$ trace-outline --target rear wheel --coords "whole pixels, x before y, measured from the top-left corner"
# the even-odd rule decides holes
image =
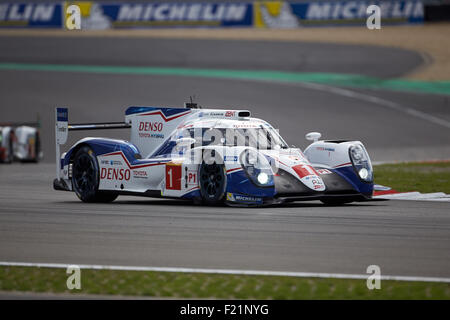
[[[88,146],[84,146],[76,153],[73,161],[72,184],[75,192],[82,202],[112,202],[119,196],[113,192],[98,191],[99,183],[99,168],[97,160],[93,151]]]
[[[215,162],[211,164],[207,164],[203,162],[200,167],[199,173],[200,191],[202,198],[203,202],[209,205],[214,205],[221,204],[224,199],[226,183],[226,179],[225,168],[223,164],[219,164]]]

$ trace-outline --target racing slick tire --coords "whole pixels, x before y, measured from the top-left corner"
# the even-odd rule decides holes
[[[81,201],[89,203],[106,203],[114,201],[118,197],[118,193],[101,191],[98,190],[99,184],[99,166],[94,152],[87,146],[82,146],[76,153],[74,157],[72,171],[72,181],[73,189]]]
[[[200,193],[202,198],[202,203],[209,205],[218,205],[222,204],[225,198],[226,182],[226,177],[225,166],[215,161],[211,165],[204,162],[200,165],[199,172]]]

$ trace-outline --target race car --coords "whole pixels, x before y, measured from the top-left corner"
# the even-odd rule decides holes
[[[0,124],[0,162],[7,163],[11,163],[15,160],[25,162],[38,162],[43,156],[41,149],[40,136],[38,124],[23,125],[19,124],[5,123],[7,124]]]
[[[355,201],[365,201],[371,199],[374,187],[371,161],[363,144],[359,141],[335,140],[319,140],[322,134],[315,132],[307,133],[306,138],[313,141],[303,152],[298,148],[290,147],[269,123],[261,119],[253,118],[248,110],[203,109],[194,103],[187,103],[184,108],[130,106],[125,113],[125,121],[113,123],[68,124],[68,108],[56,108],[56,149],[57,165],[54,189],[74,192],[82,202],[112,202],[120,195],[128,195],[185,199],[209,205],[227,204],[233,206],[262,206],[302,200],[319,200],[326,204],[338,205]],[[82,139],[61,155],[60,146],[66,143],[69,131],[77,130],[114,129],[119,128],[130,130],[130,141],[106,138],[90,137]]]

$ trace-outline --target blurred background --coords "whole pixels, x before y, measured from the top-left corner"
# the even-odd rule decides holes
[[[39,123],[43,160],[38,164],[0,164],[0,261],[9,261],[167,267],[179,267],[363,274],[370,264],[381,265],[383,274],[448,278],[450,269],[448,198],[449,193],[450,120],[450,0],[317,1],[313,0],[272,1],[190,0],[168,1],[0,1],[0,123]],[[420,164],[387,164],[375,166],[375,181],[401,192],[414,191],[437,194],[445,200],[370,202],[339,207],[327,207],[317,203],[296,203],[285,207],[252,209],[197,206],[169,199],[137,199],[122,196],[112,205],[80,203],[73,193],[53,191],[52,184],[55,173],[55,107],[69,107],[69,123],[121,122],[128,106],[153,106],[182,107],[191,97],[204,108],[249,109],[254,117],[265,119],[278,129],[287,142],[303,149],[308,145],[304,134],[318,130],[325,139],[356,139],[364,142],[373,162],[428,161]],[[161,297],[290,298],[449,298],[449,284],[438,283],[438,291],[425,285],[399,285],[395,291],[384,281],[382,295],[366,289],[364,281],[352,280],[262,278],[209,275],[184,275],[169,273],[143,273],[138,277],[126,272],[119,274],[82,270],[87,277],[85,293],[112,293]],[[0,271],[0,289],[67,292],[65,271],[2,267]],[[72,133],[62,151],[81,138],[91,135],[128,139],[128,130]],[[377,21],[367,9],[372,3],[380,7],[380,29],[370,29]],[[78,20],[80,29],[71,30]]]
[[[356,138],[366,142],[374,161],[441,159],[450,157],[448,85],[449,71],[449,0],[376,1],[381,9],[381,29],[369,30],[366,26],[368,1],[215,1],[205,2],[180,0],[160,2],[147,1],[125,2],[96,1],[84,2],[0,2],[0,121],[34,121],[39,115],[45,163],[54,160],[53,109],[58,106],[69,106],[71,122],[91,122],[122,121],[125,108],[131,105],[181,106],[192,96],[205,107],[249,108],[256,117],[264,118],[278,128],[289,144],[305,147],[304,133],[314,130],[322,132],[325,138]],[[80,8],[81,30],[67,30],[65,21],[72,18],[66,11],[73,3]],[[128,137],[124,131],[106,133],[110,136]],[[81,137],[74,134],[70,142]],[[224,70],[233,72],[217,74]]]

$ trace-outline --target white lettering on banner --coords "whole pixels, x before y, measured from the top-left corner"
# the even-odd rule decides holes
[[[143,10],[143,6],[141,5],[131,5],[125,4],[120,7],[120,9],[117,20],[122,21],[136,21],[140,19]]]
[[[153,12],[153,7],[152,5],[148,5],[145,9],[144,13],[142,17],[143,20],[150,20],[151,18],[151,16]]]
[[[200,13],[201,9],[202,8],[200,4],[195,4],[191,6],[190,7],[188,13],[187,19],[190,20],[199,20]]]
[[[55,7],[52,5],[38,4],[35,8],[32,19],[34,21],[46,21],[51,20],[52,16],[53,16]]]
[[[323,3],[312,3],[308,5],[305,18],[308,20],[319,20],[342,19],[361,19],[366,17],[366,10],[370,3],[362,1],[349,1],[345,2],[341,2],[331,3],[327,2]],[[415,18],[420,18],[424,16],[423,7],[423,3],[420,1],[406,1],[384,2],[377,2],[374,2],[381,8],[381,16],[384,18],[406,18],[410,17]]]
[[[357,17],[360,18],[365,18],[366,16],[366,7],[364,6],[359,6],[358,8]]]
[[[223,19],[224,11],[225,13],[225,6],[223,5],[218,5],[215,12],[213,14],[213,6],[211,5],[207,5],[204,10],[203,12],[203,16],[204,20],[217,20],[219,21]]]
[[[169,19],[172,20],[183,20],[183,18],[185,15],[187,10],[187,6],[185,5],[173,5],[169,14]]]
[[[228,6],[228,9],[225,18],[225,20],[233,21],[238,21],[243,19],[245,15],[247,8],[248,7],[244,4],[232,4]]]
[[[341,4],[339,3],[337,3],[334,8],[332,15],[332,19],[339,19],[339,16],[341,8]]]
[[[320,5],[322,4],[311,3],[308,8],[308,10],[306,15],[306,19],[310,20],[315,19],[326,19],[330,16],[331,4],[325,3],[327,4]]]
[[[169,9],[169,5],[167,4],[163,4],[159,6],[154,10],[154,16],[155,20],[160,20],[160,21],[168,19],[167,18],[167,12]]]
[[[356,2],[350,2],[346,4],[343,9],[343,17],[347,19],[355,18],[358,7],[358,6]]]
[[[0,20],[5,20],[6,18],[6,17],[8,6],[7,4],[0,4]]]
[[[190,4],[165,3],[161,4],[150,4],[146,5],[134,4],[125,4],[121,5],[119,11],[117,19],[119,21],[147,21],[151,20],[160,21],[170,20],[207,21],[219,21],[223,20],[230,21],[239,21],[244,19],[248,8],[247,4],[202,4],[198,3]]]
[[[404,15],[406,16],[410,16],[412,15],[413,3],[411,2],[407,2],[405,5],[404,11]]]
[[[19,5],[13,5],[10,9],[9,16],[9,20],[13,20],[11,21],[18,20],[23,20],[23,17],[19,11]],[[31,7],[30,6],[31,5],[26,6],[25,10],[25,12],[27,7]]]
[[[424,9],[422,3],[418,2],[416,2],[413,14],[411,15],[414,17],[423,17],[424,15]]]
[[[0,4],[0,20],[19,21],[29,21],[27,20],[36,21],[46,21],[51,20],[55,9],[55,5],[51,4],[26,4],[21,11],[20,6],[21,5],[15,4],[10,5],[6,4]],[[9,7],[9,12],[7,11]]]
[[[397,18],[401,18],[403,14],[402,10],[401,9],[401,4],[399,2],[395,2],[392,11],[392,17]]]

